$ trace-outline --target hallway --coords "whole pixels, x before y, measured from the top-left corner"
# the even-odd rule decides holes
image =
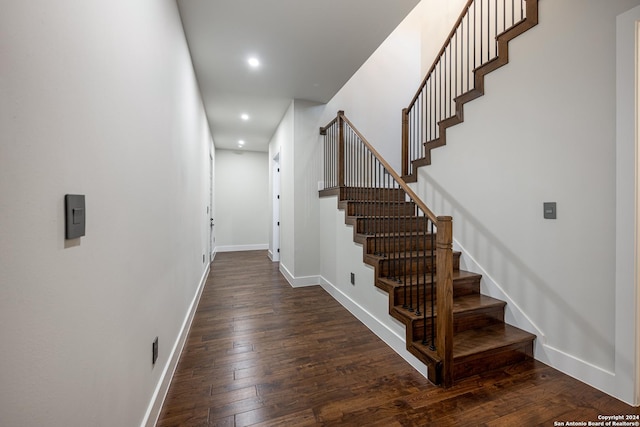
[[[157,426],[243,426],[250,425],[287,426],[338,425],[360,426],[491,425],[553,425],[554,421],[598,421],[598,415],[640,414],[640,409],[631,407],[536,361],[529,361],[504,369],[469,378],[446,390],[432,385],[364,326],[320,287],[291,288],[264,251],[218,253],[214,261],[186,344],[162,410]]]

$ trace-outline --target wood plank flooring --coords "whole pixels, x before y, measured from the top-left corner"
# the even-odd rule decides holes
[[[468,378],[445,390],[430,383],[318,286],[293,289],[278,272],[278,264],[270,261],[264,251],[217,254],[208,279],[186,344],[163,407],[157,426],[386,426],[553,426],[555,421],[598,421],[598,415],[640,414],[640,411],[534,360]]]

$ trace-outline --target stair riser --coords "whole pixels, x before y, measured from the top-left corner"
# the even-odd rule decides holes
[[[370,216],[411,216],[415,214],[415,205],[411,203],[405,203],[401,204],[393,203],[387,203],[373,202],[369,203],[355,202],[347,202],[346,213],[350,216],[359,216],[363,217]]]
[[[424,259],[414,258],[394,260],[384,260],[380,262],[379,267],[380,274],[384,277],[400,278],[400,280],[404,280],[404,275],[419,274],[425,274],[430,275],[433,270],[435,275],[435,265],[433,257],[427,257]]]
[[[378,268],[379,276],[384,277],[388,277],[399,278],[403,281],[405,276],[413,274],[425,274],[430,277],[431,271],[435,271],[435,257],[428,256],[425,258],[415,256],[405,258],[395,259],[387,258],[379,261]],[[454,266],[454,270],[458,270],[459,268],[460,253],[454,253],[453,262]]]
[[[401,189],[388,189],[366,188],[342,187],[340,193],[340,200],[359,201],[368,200],[366,201],[393,200],[397,200],[401,201],[406,199],[406,193]]]
[[[533,341],[512,346],[502,349],[498,349],[483,353],[477,354],[471,357],[460,360],[454,360],[454,369],[453,373],[454,379],[459,379],[482,373],[487,371],[523,361],[533,357]]]
[[[431,235],[427,233],[423,233],[422,235],[415,236],[407,235],[409,236],[383,237],[370,237],[367,239],[366,252],[370,254],[376,253],[391,254],[391,253],[429,250],[432,248],[432,240]],[[435,247],[435,235],[433,240],[433,244]]]
[[[455,298],[472,294],[480,294],[480,285],[479,280],[474,282],[470,281],[459,282],[454,282],[453,291],[453,297]],[[407,297],[416,300],[418,296],[418,290],[416,285],[395,288],[393,298],[397,306],[397,301],[404,301],[404,296],[406,292]],[[426,285],[426,298],[431,299],[431,292],[430,275],[427,278],[428,283]],[[424,289],[421,285],[420,294],[420,298],[423,298]]]
[[[487,326],[502,322],[504,318],[504,311],[503,307],[493,307],[489,308],[481,309],[460,313],[454,313],[454,333]],[[423,320],[412,321],[413,337],[414,340],[424,340],[424,330],[423,326],[425,323]],[[431,340],[431,318],[426,318],[426,327],[427,338]]]
[[[364,234],[381,233],[393,233],[414,232],[419,231],[423,232],[428,231],[427,221],[425,221],[421,218],[410,218],[391,219],[385,218],[356,218],[356,232]]]

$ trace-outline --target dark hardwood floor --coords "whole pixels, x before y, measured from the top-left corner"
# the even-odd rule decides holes
[[[468,378],[447,389],[434,386],[380,340],[319,286],[293,289],[278,272],[278,264],[270,261],[265,252],[217,253],[185,347],[158,422],[156,426],[332,426],[336,425],[357,426],[553,426],[555,422],[580,421],[598,421],[598,415],[640,414],[640,411],[534,360]]]

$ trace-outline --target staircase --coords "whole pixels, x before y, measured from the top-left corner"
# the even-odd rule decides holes
[[[389,296],[389,314],[406,326],[406,349],[426,365],[428,377],[435,384],[443,384],[442,359],[433,348],[431,339],[424,333],[431,330],[433,320],[437,321],[437,293],[434,294],[433,307],[435,319],[431,320],[432,306],[420,304],[420,309],[426,311],[426,322],[423,313],[417,313],[415,308],[419,299],[431,300],[432,273],[436,272],[436,261],[430,254],[426,263],[418,262],[421,255],[428,254],[438,237],[419,225],[423,223],[419,216],[414,215],[415,209],[413,202],[405,201],[407,195],[399,189],[352,188],[344,187],[338,191],[321,191],[320,197],[338,196],[338,208],[345,211],[345,223],[353,227],[354,242],[362,245],[364,262],[374,267],[375,286],[387,292]],[[504,323],[505,302],[480,294],[481,275],[460,270],[460,252],[453,252],[453,356],[452,381],[511,364],[533,356],[534,335]],[[422,277],[426,277],[426,295],[421,295],[418,288]],[[367,231],[367,222],[375,222],[377,231],[375,235]],[[403,222],[397,223],[390,213],[404,215]],[[395,192],[390,198],[389,191]]]
[[[406,326],[406,349],[428,367],[427,375],[432,382],[448,387],[459,379],[511,364],[533,356],[534,335],[504,323],[505,302],[480,294],[481,275],[460,269],[460,253],[453,251],[452,217],[435,216],[406,183],[417,181],[417,168],[430,164],[430,150],[446,144],[446,129],[463,121],[463,104],[484,95],[484,76],[508,62],[508,42],[538,23],[538,0],[469,0],[408,108],[403,109],[402,138],[402,177],[396,173],[346,117],[342,111],[326,126],[319,129],[324,137],[324,189],[319,192],[321,197],[338,196],[338,208],[345,211],[345,223],[353,227],[354,241],[363,246],[363,261],[375,268],[375,286],[389,294],[389,314]]]

